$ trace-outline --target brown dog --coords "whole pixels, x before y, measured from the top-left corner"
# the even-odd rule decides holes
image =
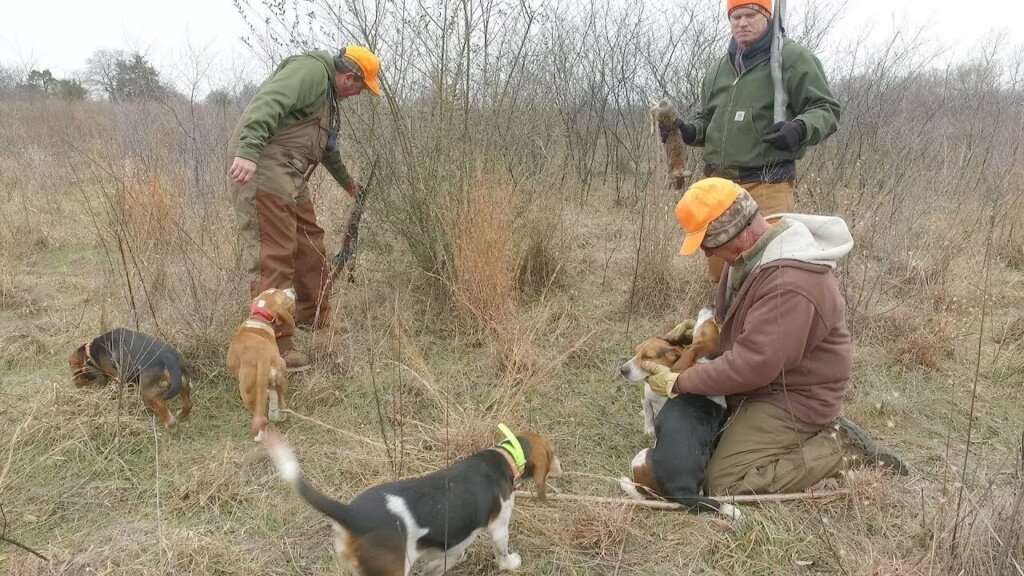
[[[69,358],[74,383],[78,388],[105,378],[139,385],[141,397],[148,408],[157,414],[168,431],[176,432],[178,422],[165,403],[178,394],[182,400],[181,420],[187,419],[192,408],[191,392],[187,366],[180,352],[168,343],[143,333],[119,328],[103,334],[80,346]]]
[[[285,409],[284,392],[287,386],[285,361],[280,355],[276,341],[280,326],[289,326],[294,330],[295,291],[290,289],[268,289],[257,296],[251,303],[249,317],[234,334],[230,343],[226,360],[229,371],[239,382],[239,392],[244,405],[252,414],[250,432],[256,441],[261,441],[269,419],[275,423],[286,419],[281,410]],[[269,415],[267,405],[269,397]]]

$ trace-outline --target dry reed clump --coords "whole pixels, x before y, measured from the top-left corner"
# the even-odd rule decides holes
[[[1024,481],[1018,479],[1016,485],[1007,490],[998,490],[983,502],[975,502],[976,496],[965,495],[966,504],[960,518],[955,518],[955,506],[943,516],[938,547],[939,558],[952,574],[1018,575],[1024,567]]]
[[[992,338],[993,342],[1000,344],[1009,345],[1024,341],[1024,316],[1018,316],[1007,320],[1003,326],[993,333]]]
[[[0,263],[0,311],[7,311],[29,315],[39,314],[45,306],[40,297],[39,289],[30,289],[23,281],[16,277],[13,266]]]
[[[176,190],[183,189],[169,175],[158,170],[152,170],[147,173],[138,173],[142,170],[129,166],[126,170],[126,181],[120,207],[129,241],[139,250],[154,249],[164,251],[172,246],[177,235],[177,226],[181,213],[181,196]]]
[[[916,294],[922,291],[935,292],[947,284],[953,264],[953,252],[949,249],[923,252],[908,252],[905,258],[890,260],[885,273],[889,279],[894,290],[898,293],[908,292],[912,294]]]
[[[516,424],[523,421],[524,407],[521,400],[514,405],[510,405],[487,408],[478,408],[470,406],[463,406],[453,403],[448,410],[447,418],[443,413],[436,424],[419,424],[419,437],[423,439],[421,448],[424,452],[446,454],[452,461],[469,455],[494,444],[502,438],[496,424],[502,422],[506,424],[514,431],[529,430],[529,426],[520,426]]]
[[[464,192],[456,207],[451,230],[454,264],[453,293],[458,319],[476,333],[484,333],[513,313],[513,306],[517,299],[515,279],[516,263],[513,248],[514,230],[512,202],[508,190],[496,185],[481,184],[472,186]]]
[[[535,205],[529,214],[525,216],[522,230],[519,234],[523,239],[517,243],[519,251],[516,255],[517,268],[516,275],[518,290],[524,294],[542,295],[550,289],[564,284],[566,275],[565,269],[569,248],[571,247],[575,231],[567,223],[550,197]]]
[[[995,260],[1006,267],[1016,271],[1024,271],[1024,226],[1020,226],[1021,220],[1020,216],[1016,217],[1008,216],[1008,219],[1011,223],[1009,227],[998,239],[995,245]]]
[[[37,359],[46,355],[49,350],[48,340],[45,334],[34,325],[30,324],[19,328],[7,330],[0,334],[0,365],[9,369],[27,367],[36,363]]]
[[[910,365],[931,370],[937,370],[946,362],[953,358],[956,347],[956,324],[948,319],[941,317],[929,317],[910,324],[910,332],[898,342],[894,349],[895,360],[905,365]]]
[[[616,558],[625,542],[633,533],[634,528],[631,520],[637,508],[631,505],[619,504],[620,505],[588,506],[579,508],[577,513],[569,518],[568,526],[561,527],[568,547],[586,552],[601,558]]]
[[[8,229],[9,238],[4,240],[5,251],[9,250],[8,255],[16,259],[31,259],[54,246],[47,229],[27,219],[12,224]]]
[[[890,359],[900,365],[935,370],[941,367],[943,363],[953,358],[956,349],[958,323],[948,316],[909,309],[901,308],[865,318],[859,318],[852,322],[859,340],[883,346]]]
[[[681,301],[706,290],[700,286],[708,284],[706,271],[701,268],[698,272],[694,263],[695,257],[680,262],[679,249],[682,239],[682,234],[671,210],[675,196],[670,192],[660,194],[653,194],[646,198],[647,206],[641,209],[631,261],[629,292],[625,302],[632,313],[641,312],[646,315],[659,315],[670,309],[678,306]]]

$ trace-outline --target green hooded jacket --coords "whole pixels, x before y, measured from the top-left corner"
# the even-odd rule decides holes
[[[697,136],[692,145],[704,147],[703,157],[706,165],[721,175],[735,179],[740,173],[795,160],[804,156],[807,147],[821,142],[838,129],[840,106],[831,93],[820,61],[806,48],[786,38],[782,47],[783,83],[789,98],[787,117],[803,121],[807,131],[806,137],[799,148],[792,152],[781,151],[761,141],[762,136],[773,124],[773,89],[770,71],[768,50],[762,50],[744,59],[745,71],[739,75],[728,53],[708,70],[703,82],[701,111],[693,118]]]
[[[273,74],[261,85],[243,113],[237,152],[237,156],[259,163],[259,157],[265,145],[273,135],[285,127],[317,112],[322,108],[334,75],[333,57],[327,51],[312,51],[290,57],[282,61]],[[321,161],[337,182],[346,190],[352,186],[353,182],[337,150],[324,152]]]

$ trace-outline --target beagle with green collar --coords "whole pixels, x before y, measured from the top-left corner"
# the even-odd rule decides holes
[[[521,476],[531,476],[540,498],[545,498],[546,478],[561,476],[561,466],[550,440],[528,431],[515,436],[503,425],[499,425],[506,438],[498,444],[467,457],[447,468],[421,477],[407,479],[371,487],[347,504],[333,500],[307,483],[303,477],[295,454],[276,430],[268,430],[265,436],[266,447],[280,475],[313,507],[330,518],[335,530],[335,550],[341,563],[352,573],[363,576],[407,576],[419,559],[427,562],[423,575],[439,575],[456,565],[479,533],[485,530],[490,534],[497,564],[500,570],[517,570],[521,565],[521,556],[509,550],[509,525],[514,502],[514,486]]]

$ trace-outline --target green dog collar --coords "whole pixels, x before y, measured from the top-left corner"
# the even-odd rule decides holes
[[[526,460],[523,448],[518,439],[504,423],[498,423],[499,430],[505,435],[506,439],[501,442],[497,445],[507,451],[512,457],[516,465],[521,471],[525,468]]]

